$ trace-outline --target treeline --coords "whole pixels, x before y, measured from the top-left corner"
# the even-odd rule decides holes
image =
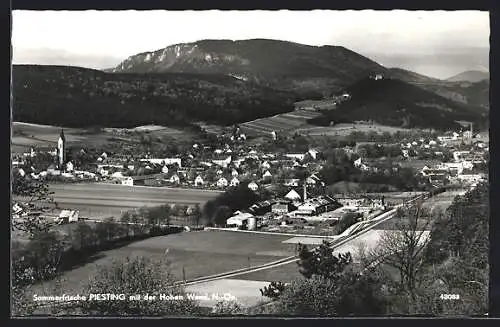
[[[113,74],[75,67],[16,65],[13,69],[13,120],[18,121],[74,127],[103,126],[110,127],[134,127],[139,125],[154,124],[169,126],[189,126],[194,121],[204,121],[224,125],[234,124],[293,110],[294,94],[278,91],[249,82],[243,82],[224,75],[167,74]]]

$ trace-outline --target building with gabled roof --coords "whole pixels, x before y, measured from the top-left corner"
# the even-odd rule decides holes
[[[237,177],[233,177],[230,182],[230,186],[235,187],[239,185],[240,183],[239,179]]]
[[[258,184],[253,181],[249,183],[247,187],[251,190],[255,192],[256,191],[258,190]]]
[[[301,199],[301,198],[300,194],[296,191],[292,189],[292,190],[289,191],[285,196],[286,199],[289,199],[293,201],[300,201]]]

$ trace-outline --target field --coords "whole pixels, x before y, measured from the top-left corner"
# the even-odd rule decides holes
[[[354,131],[365,132],[365,133],[373,131],[379,133],[388,132],[392,134],[399,131],[403,132],[407,132],[410,130],[403,128],[376,124],[372,125],[351,123],[343,123],[330,127],[315,127],[303,129],[298,130],[298,132],[312,136],[318,136],[322,135],[333,136],[331,135],[346,136]]]
[[[219,192],[210,190],[194,189],[166,188],[116,185],[117,184],[85,183],[77,184],[54,184],[50,185],[50,191],[54,192],[53,197],[60,207],[66,209],[75,209],[80,210],[80,215],[86,217],[93,217],[101,215],[108,216],[119,216],[125,211],[144,206],[157,206],[167,204],[183,204],[192,205],[197,203],[201,205],[217,196]]]
[[[307,127],[307,120],[319,116],[320,114],[316,112],[304,110],[297,110],[292,112],[277,115],[270,117],[257,119],[252,121],[241,124],[240,127],[243,132],[253,136],[268,135],[273,131],[279,132],[282,131],[289,131],[301,127]]]
[[[433,211],[437,209],[437,212],[446,210],[451,204],[456,196],[464,194],[465,190],[459,191],[447,191],[437,195],[423,202],[423,208],[429,209]],[[397,219],[392,219],[377,226],[376,229],[380,229],[391,230],[398,228]],[[419,227],[423,229],[425,225],[429,225],[425,229],[430,229],[433,221],[431,218],[430,224],[427,224],[427,220],[421,220]],[[433,218],[433,216],[430,217]]]
[[[363,124],[347,123],[341,123],[334,126],[329,127],[313,126],[309,126],[298,129],[295,131],[301,134],[311,136],[335,136],[344,137],[355,131],[362,132],[369,132],[373,131],[379,133],[388,132],[392,134],[398,131],[408,131],[408,129],[401,128],[376,124],[372,125]]]
[[[174,277],[178,280],[182,279],[182,272],[184,268],[186,279],[190,279],[229,271],[242,268],[268,263],[293,254],[295,247],[281,242],[289,238],[285,236],[230,232],[231,231],[201,231],[199,232],[186,232],[153,238],[133,243],[124,247],[100,253],[95,260],[65,273],[63,277],[62,290],[71,290],[72,294],[79,292],[88,280],[90,276],[96,272],[97,266],[108,265],[115,259],[121,259],[131,256],[145,256],[159,259],[165,255],[165,250],[169,249],[167,257],[171,264],[171,270]],[[48,289],[56,282],[53,281],[37,285],[34,291]]]
[[[169,128],[160,126],[142,126],[131,129],[107,128],[102,129],[64,128],[64,132],[68,145],[78,144],[82,144],[89,147],[102,147],[108,144],[118,141],[131,142],[131,136],[126,134],[133,132],[146,133],[153,137],[169,137],[180,141],[194,139],[195,135],[191,132],[180,129]],[[62,127],[18,122],[12,122],[12,143],[11,151],[16,153],[29,151],[31,147],[56,147],[60,132]]]
[[[461,195],[465,194],[466,190],[464,189],[465,190],[453,191],[447,191],[437,195],[429,199],[424,202],[423,206],[432,210],[444,210],[451,205],[455,197]]]

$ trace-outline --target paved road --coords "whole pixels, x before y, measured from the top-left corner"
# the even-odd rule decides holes
[[[55,184],[50,186],[50,190],[54,192],[54,200],[58,203],[61,208],[71,208],[94,212],[109,213],[145,206],[156,206],[164,204],[180,204],[189,205],[197,203],[201,205],[217,196],[218,192],[207,190],[170,188],[144,187],[94,183],[92,184]]]

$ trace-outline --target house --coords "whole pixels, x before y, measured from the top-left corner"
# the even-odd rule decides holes
[[[241,165],[241,163],[245,160],[243,159],[238,159],[233,161],[232,162],[232,163],[235,168],[239,168]]]
[[[159,174],[142,175],[138,176],[129,176],[123,179],[122,180],[122,185],[126,185],[131,186],[138,185],[155,184],[155,183],[165,179],[166,175],[166,174],[161,173]]]
[[[315,174],[313,174],[306,179],[306,183],[309,185],[313,185],[320,184],[322,183],[321,179]]]
[[[248,186],[249,189],[255,192],[256,191],[258,190],[258,184],[252,181],[252,182],[249,183]]]
[[[445,183],[449,180],[449,176],[448,174],[440,173],[436,173],[429,175],[429,182],[434,185],[441,185]]]
[[[266,169],[267,170],[271,168],[271,166],[269,162],[268,161],[264,161],[261,165],[261,166],[262,169]]]
[[[222,177],[218,179],[216,183],[217,187],[219,187],[223,188],[228,186],[229,184],[228,180],[224,177]]]
[[[123,173],[118,171],[118,172],[113,173],[111,176],[113,178],[117,178],[121,179],[124,178]]]
[[[200,186],[204,185],[204,181],[202,177],[200,176],[202,175],[198,175],[195,179],[194,181],[194,185],[196,186]]]
[[[268,171],[270,170],[266,170],[262,177],[264,178],[262,179],[268,179],[272,178],[272,174]]]
[[[237,179],[239,178],[233,177],[230,182],[230,186],[234,187],[239,185],[240,183],[241,182]]]
[[[21,167],[20,169],[19,167],[18,172],[21,177],[23,177],[27,174],[25,172]]]
[[[254,218],[254,217],[251,213],[236,211],[234,216],[231,217],[227,219],[226,224],[227,227],[240,227],[244,225],[247,225],[250,218]]]
[[[483,178],[483,176],[479,174],[462,174],[457,176],[458,180],[464,183],[471,184],[480,182]]]
[[[453,157],[456,163],[462,160],[466,157],[470,155],[470,151],[454,151],[453,153]]]
[[[300,161],[304,160],[304,159],[306,155],[307,154],[303,154],[299,153],[300,154],[294,153],[288,153],[290,154],[285,154],[285,157],[292,159],[300,160]]]
[[[182,159],[180,158],[149,158],[147,159],[140,159],[141,162],[147,162],[151,164],[157,164],[165,166],[170,165],[177,165],[178,167],[182,167]]]
[[[109,175],[109,171],[103,168],[102,168],[98,171],[101,176],[107,176]]]
[[[258,202],[251,206],[248,210],[251,213],[257,215],[263,215],[271,211],[271,209],[272,203],[269,201],[260,201],[262,202]]]
[[[296,179],[297,178],[293,179],[285,179],[284,184],[286,186],[295,187],[299,186],[300,179]]]
[[[294,210],[294,206],[293,206],[291,201],[289,200],[279,200],[272,204],[271,211],[272,212],[276,214],[287,214],[291,211]]]
[[[178,174],[176,173],[172,173],[168,178],[167,176],[167,180],[171,183],[175,184],[179,184],[180,182],[180,178]]]
[[[303,216],[307,217],[308,216],[315,216],[327,212],[335,210],[341,206],[338,202],[329,197],[322,196],[318,197],[309,199],[297,208],[298,209],[292,213],[295,217],[299,216],[299,217]]]
[[[66,167],[66,171],[71,172],[74,170],[74,166],[72,162],[70,160],[68,163],[67,161]]]
[[[123,179],[122,180],[121,184],[124,185],[129,186],[133,186],[134,184],[134,180],[131,176],[127,177]]]
[[[232,159],[232,157],[231,156],[227,156],[227,157],[219,159],[216,159],[212,160],[212,164],[213,163],[224,168],[225,168],[231,163]]]
[[[370,170],[370,166],[369,168],[365,163],[362,162],[362,158],[359,158],[353,162],[354,166],[359,169],[365,171],[366,171]]]
[[[336,199],[341,205],[345,207],[356,208],[360,207],[362,204],[364,199],[363,198],[355,197],[339,197],[341,198],[336,198]]]
[[[299,201],[301,200],[301,196],[296,191],[292,189],[292,190],[288,192],[285,196],[285,198],[294,201]]]
[[[316,160],[319,153],[319,151],[315,149],[310,149],[308,152],[308,153],[312,158]]]
[[[74,222],[79,220],[79,211],[77,210],[62,210],[59,215],[57,219],[58,221],[63,222]]]

